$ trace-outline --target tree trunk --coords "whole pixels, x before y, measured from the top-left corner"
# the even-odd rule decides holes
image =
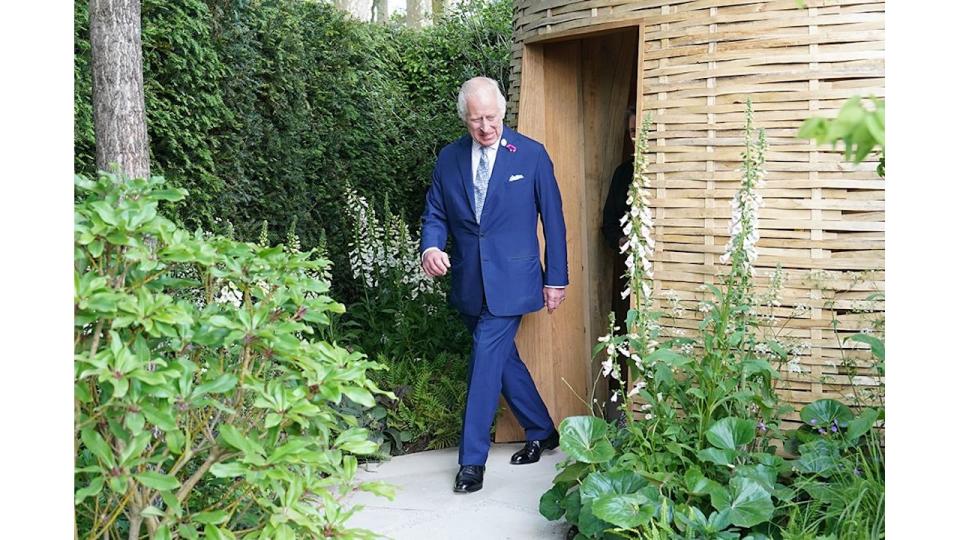
[[[130,178],[148,177],[150,172],[148,138],[146,125],[142,67],[140,0],[89,0],[93,112],[96,146],[96,165],[99,170],[111,171],[115,164],[121,173]]]
[[[423,0],[406,0],[406,26],[413,28],[418,28],[423,25],[424,19]]]
[[[378,23],[382,24],[387,22],[389,14],[388,11],[388,0],[374,0],[373,5],[374,15],[373,20]]]
[[[449,4],[449,0],[432,0],[432,16],[435,22],[437,20],[445,14]]]

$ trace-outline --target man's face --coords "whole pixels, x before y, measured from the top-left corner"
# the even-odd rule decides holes
[[[503,128],[502,123],[503,118],[498,108],[496,94],[491,91],[481,91],[467,98],[466,105],[467,112],[466,117],[466,126],[471,137],[482,146],[490,146],[496,144],[500,140]]]
[[[636,141],[637,126],[636,123],[637,118],[636,115],[631,114],[628,119],[628,130],[631,141]]]

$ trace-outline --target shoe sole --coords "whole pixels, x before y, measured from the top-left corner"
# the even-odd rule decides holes
[[[464,489],[459,489],[455,487],[453,491],[456,493],[460,493],[463,494],[468,493],[472,493],[478,491],[483,488],[482,487],[482,482],[481,484],[475,487]]]

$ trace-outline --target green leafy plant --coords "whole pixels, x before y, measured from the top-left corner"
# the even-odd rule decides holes
[[[843,141],[845,159],[857,165],[876,149],[879,161],[877,169],[878,176],[885,177],[885,101],[874,97],[869,100],[870,107],[865,106],[860,96],[853,96],[844,103],[835,119],[827,119],[820,117],[809,118],[800,127],[796,137],[807,139],[814,139],[819,144],[831,144],[835,146],[838,141]]]
[[[603,336],[594,353],[606,353],[605,372],[618,377],[614,359],[621,355],[631,359],[631,379],[613,399],[621,403],[622,417],[613,423],[594,416],[569,417],[560,424],[561,447],[567,455],[552,488],[541,497],[540,512],[549,519],[565,519],[572,524],[577,539],[618,538],[762,539],[805,531],[828,535],[845,531],[837,514],[827,520],[816,517],[819,510],[841,511],[834,504],[860,487],[857,517],[866,517],[869,525],[857,530],[882,531],[882,519],[875,510],[882,507],[882,483],[864,483],[860,478],[882,478],[882,463],[878,466],[875,423],[881,412],[864,408],[858,416],[841,403],[824,399],[801,410],[806,426],[794,432],[784,432],[780,419],[792,409],[781,402],[775,389],[783,366],[803,348],[787,343],[783,328],[800,310],[782,322],[760,312],[780,304],[776,297],[784,279],[779,269],[772,277],[770,290],[761,294],[754,284],[758,212],[761,202],[765,141],[762,131],[754,132],[749,100],[741,187],[735,196],[730,241],[721,260],[731,263],[719,286],[705,284],[699,310],[704,314],[696,337],[664,334],[661,320],[683,314],[678,301],[666,312],[652,311],[649,293],[652,266],[647,264],[649,217],[646,212],[645,146],[649,120],[640,129],[630,213],[623,222],[633,256],[630,290],[636,307],[628,312],[625,334]],[[849,340],[866,344],[883,356],[882,340],[859,334]],[[791,460],[777,453],[782,447],[797,449]],[[846,484],[855,471],[865,471],[871,462],[869,472]]]
[[[378,447],[353,416],[337,411],[342,403],[372,408],[377,396],[393,397],[370,381],[368,371],[381,368],[362,354],[314,337],[343,306],[328,297],[329,283],[315,277],[329,264],[311,253],[239,242],[202,233],[187,233],[159,213],[158,203],[183,199],[184,190],[165,188],[163,178],[127,179],[104,173],[94,181],[78,175],[76,185],[81,195],[75,211],[75,496],[77,537],[182,538],[371,538],[374,533],[349,528],[345,521],[357,510],[344,504],[344,497],[356,488],[391,497],[392,488],[379,482],[356,484],[353,480],[359,457],[372,454]]]
[[[295,217],[304,248],[316,248],[326,234],[337,297],[350,304],[359,294],[350,278],[347,248],[351,229],[343,218],[341,187],[345,178],[374,205],[382,206],[388,198],[407,227],[417,227],[436,152],[464,132],[455,107],[458,86],[474,75],[491,75],[509,89],[513,9],[510,0],[463,3],[426,29],[409,29],[400,22],[383,25],[355,21],[328,2],[281,0],[265,2],[210,2],[202,0],[144,0],[142,7],[144,87],[152,169],[175,186],[188,189],[192,196],[170,205],[168,215],[189,230],[201,227],[220,233],[218,217],[229,215],[238,239],[256,241],[263,219],[269,223],[269,241],[278,242]],[[74,77],[75,170],[89,176],[96,175],[89,56],[88,1],[75,2]]]
[[[376,376],[379,384],[397,394],[397,402],[382,400],[375,416],[365,415],[364,424],[382,433],[382,452],[395,454],[456,445],[459,438],[466,385],[466,367],[470,341],[460,317],[447,305],[445,283],[426,276],[420,268],[419,242],[409,231],[402,219],[387,206],[380,212],[364,197],[347,186],[344,190],[346,220],[352,230],[349,252],[350,268],[359,298],[339,321],[342,336],[378,358],[389,369]]]

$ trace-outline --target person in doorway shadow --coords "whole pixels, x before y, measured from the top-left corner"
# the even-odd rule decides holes
[[[611,179],[608,194],[603,208],[601,228],[605,243],[615,252],[613,268],[611,304],[611,309],[615,315],[615,324],[623,329],[629,306],[629,298],[623,298],[621,293],[627,287],[628,281],[626,275],[626,254],[621,253],[621,248],[627,241],[620,221],[629,209],[627,198],[630,184],[633,180],[634,166],[634,145],[630,144],[629,149],[630,157],[618,166]],[[637,126],[636,108],[632,106],[627,111],[627,129],[630,140],[635,143]],[[627,368],[625,358],[619,357],[620,374],[626,374]],[[611,392],[620,390],[620,383],[611,377],[610,384]]]
[[[460,469],[455,479],[454,492],[465,493],[481,490],[490,441],[490,432],[501,392],[525,432],[526,445],[510,458],[513,465],[538,462],[542,451],[557,448],[560,437],[529,372],[518,353],[514,341],[522,316],[545,307],[550,314],[562,304],[568,282],[566,235],[561,198],[552,163],[543,145],[502,125],[507,103],[495,80],[479,76],[462,84],[456,106],[468,133],[439,151],[422,218],[421,258],[423,271],[434,278],[452,273],[450,301],[474,337],[468,369],[468,387],[459,454]],[[545,256],[541,266],[537,222],[542,223],[545,242]],[[444,252],[449,235],[455,241],[450,254]]]

